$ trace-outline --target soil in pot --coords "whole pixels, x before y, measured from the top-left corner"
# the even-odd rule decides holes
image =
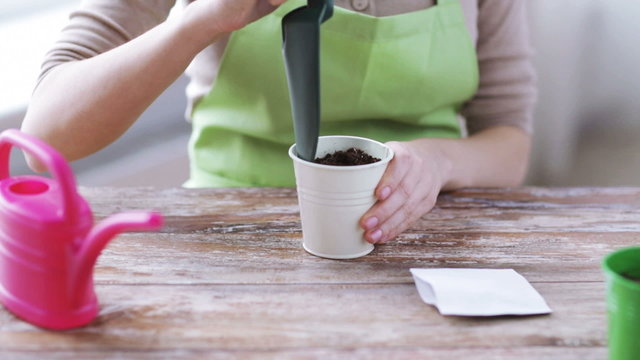
[[[349,166],[362,165],[374,163],[380,161],[381,159],[372,156],[360,149],[354,148],[350,148],[345,151],[339,150],[332,153],[328,154],[321,158],[319,157],[314,160],[314,164],[315,163],[326,165],[341,166]]]

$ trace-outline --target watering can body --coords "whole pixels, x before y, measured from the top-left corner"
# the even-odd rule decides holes
[[[59,190],[57,184],[48,178],[32,176],[21,176],[0,181],[0,301],[11,311],[27,321],[46,327],[63,329],[79,326],[92,320],[98,312],[98,307],[92,284],[79,289],[73,284],[75,268],[74,264],[76,251],[93,225],[91,213],[85,199],[78,198],[83,215],[77,217],[73,223],[59,220],[56,205],[47,194]],[[44,184],[48,190],[39,194],[25,193],[24,184]]]
[[[139,213],[119,214],[107,219],[104,225],[94,226],[92,213],[88,203],[77,193],[73,174],[62,156],[44,142],[12,129],[0,133],[0,303],[22,319],[41,327],[53,329],[68,329],[84,325],[94,319],[98,312],[99,308],[93,285],[93,267],[101,250],[116,233],[129,229],[142,230],[159,228],[163,219],[157,213]],[[38,176],[24,176],[10,177],[8,169],[9,154],[11,146],[16,146],[33,154],[39,161],[48,166],[53,178]]]

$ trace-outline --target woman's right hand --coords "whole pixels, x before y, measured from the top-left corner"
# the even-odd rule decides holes
[[[257,20],[270,13],[287,0],[198,0],[191,3],[185,10],[183,19],[185,24],[191,31],[194,36],[199,35],[203,36],[204,41],[210,43],[216,40],[219,35],[240,29],[252,22]]]

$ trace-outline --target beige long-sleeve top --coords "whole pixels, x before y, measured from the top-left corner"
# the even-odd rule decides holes
[[[530,133],[532,129],[532,113],[536,95],[535,76],[531,62],[531,53],[526,15],[526,0],[460,0],[462,5],[468,30],[476,48],[479,64],[480,81],[477,94],[464,105],[461,115],[466,119],[468,132],[472,134],[492,126],[509,125],[518,127]],[[69,23],[64,29],[59,39],[44,59],[40,80],[54,67],[64,62],[82,60],[102,53],[120,45],[142,34],[165,20],[177,0],[85,0],[80,8],[71,14]],[[209,91],[215,79],[221,58],[228,40],[228,36],[202,50],[193,61],[186,72],[191,79],[186,91],[190,108]],[[423,9],[434,5],[435,0],[335,0],[335,5],[374,16],[389,16]],[[192,0],[183,0],[184,7]]]

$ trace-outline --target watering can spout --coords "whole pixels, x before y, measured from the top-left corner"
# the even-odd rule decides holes
[[[128,231],[142,231],[158,229],[163,225],[163,218],[159,213],[151,212],[127,212],[113,215],[105,219],[91,229],[82,244],[77,255],[76,270],[76,288],[81,289],[86,286],[93,273],[93,268],[101,252],[111,239],[120,233]],[[82,291],[77,293],[83,293]]]

